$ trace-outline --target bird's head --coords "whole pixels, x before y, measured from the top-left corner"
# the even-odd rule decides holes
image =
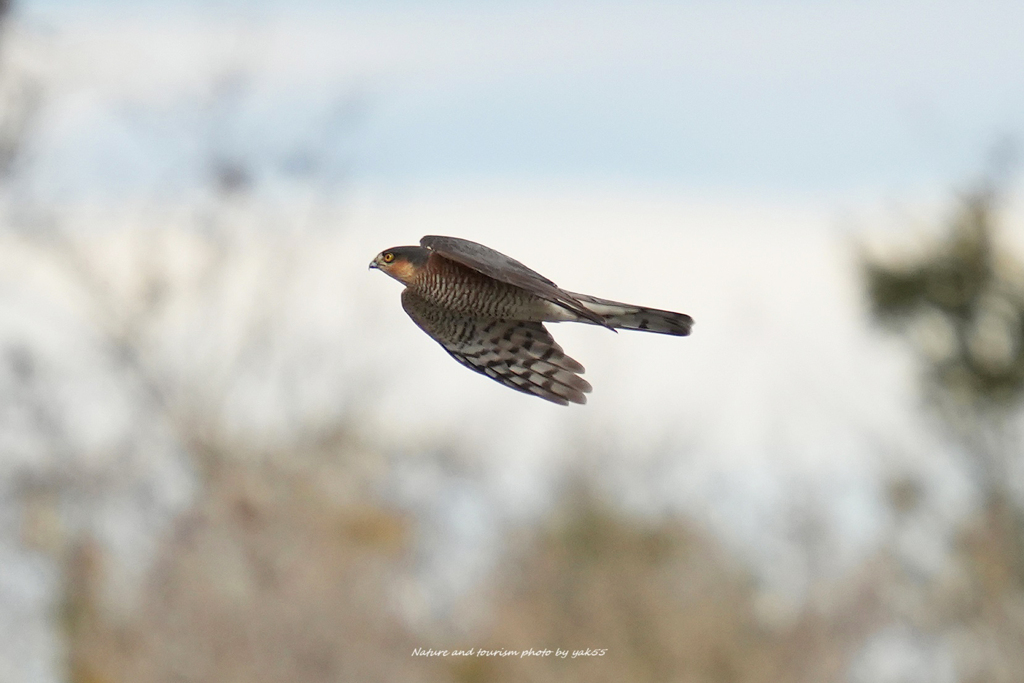
[[[402,246],[388,249],[377,255],[369,265],[371,269],[378,269],[406,285],[410,284],[418,272],[425,264],[430,255],[429,250],[418,246]]]

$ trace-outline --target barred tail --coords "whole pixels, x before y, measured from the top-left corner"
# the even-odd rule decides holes
[[[605,324],[612,328],[644,331],[677,336],[686,336],[690,334],[694,320],[688,315],[680,313],[625,304],[586,295],[571,293],[572,296],[584,304],[587,309],[603,318]],[[585,319],[580,322],[590,322]]]

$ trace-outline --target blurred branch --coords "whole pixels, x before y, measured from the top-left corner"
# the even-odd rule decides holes
[[[374,506],[342,503],[319,490],[317,477],[250,462],[230,464],[211,476],[197,505],[179,520],[158,554],[151,587],[135,609],[114,619],[102,601],[102,561],[87,540],[72,554],[61,616],[69,641],[69,675],[72,682],[170,683],[183,681],[328,682],[347,680],[427,683],[441,663],[428,667],[407,655],[419,644],[389,608],[395,562],[410,544],[410,519]]]
[[[1011,558],[1018,586],[1024,586],[1024,518],[1013,482],[1023,453],[1016,420],[1024,403],[1024,267],[999,238],[999,206],[1009,162],[1003,159],[993,176],[960,198],[956,210],[946,224],[944,235],[926,249],[923,256],[897,263],[878,257],[862,256],[863,279],[876,321],[916,341],[918,361],[925,369],[925,382],[928,392],[970,454],[970,463],[986,503],[986,519],[1000,520],[998,526],[1007,557]]]
[[[924,321],[926,340],[932,346],[921,352],[931,381],[941,395],[983,410],[998,406],[1013,410],[1020,406],[1024,391],[1024,268],[996,239],[998,193],[988,186],[964,196],[947,229],[947,235],[920,260],[895,265],[867,256],[862,259],[865,281],[875,317],[881,323],[908,332],[912,324]]]
[[[682,518],[672,517],[655,522],[629,518],[596,497],[586,482],[578,482],[564,499],[564,509],[548,526],[529,536],[518,556],[505,563],[495,590],[496,613],[487,633],[473,638],[481,649],[524,649],[542,644],[598,656],[449,660],[456,681],[696,681],[746,683],[785,681],[796,683],[838,680],[855,644],[875,627],[879,617],[878,600],[858,595],[828,616],[811,610],[782,625],[767,615],[755,581],[716,539]]]
[[[11,0],[0,0],[0,101],[3,105],[0,109],[0,182],[10,178],[25,146],[31,126],[37,120],[42,101],[42,89],[39,83],[32,79],[12,72],[6,59],[6,51],[11,19]]]
[[[299,275],[295,260],[296,240],[285,237],[308,225],[321,224],[289,204],[286,224],[263,227],[261,245],[254,249],[252,215],[265,220],[266,211],[255,209],[260,199],[256,182],[277,166],[288,166],[279,156],[304,159],[301,182],[315,188],[317,176],[330,176],[329,155],[336,153],[339,128],[353,123],[344,106],[313,132],[303,128],[284,150],[252,148],[245,134],[246,108],[253,105],[251,78],[245,69],[234,69],[213,80],[208,91],[180,112],[156,112],[127,106],[125,114],[135,126],[157,126],[152,135],[183,135],[191,140],[185,147],[199,149],[195,172],[203,184],[202,192],[176,199],[191,211],[178,227],[141,228],[151,216],[139,215],[139,224],[119,235],[131,242],[129,259],[139,262],[126,264],[123,252],[117,255],[120,265],[132,269],[133,282],[116,281],[102,255],[102,238],[74,234],[58,210],[20,205],[16,196],[13,205],[18,212],[15,229],[84,296],[107,356],[142,389],[138,410],[166,418],[192,453],[211,453],[219,449],[215,443],[226,438],[225,421],[242,380],[273,371],[284,352],[281,336],[288,331],[280,322],[288,315],[290,282]],[[172,367],[161,353],[167,345],[165,325],[169,315],[179,315],[187,307],[200,342],[207,341],[223,355],[208,369]],[[0,112],[0,177],[6,167],[12,174],[34,109],[20,106],[20,118],[4,119],[7,108]],[[184,238],[204,253],[185,277],[168,262],[169,238]],[[233,326],[230,339],[215,339],[227,319]],[[248,289],[240,303],[238,298],[240,278]],[[318,190],[333,197],[335,189],[328,184]],[[334,431],[330,425],[320,425],[319,433]],[[299,411],[292,401],[281,409]],[[339,101],[360,101],[358,94]],[[294,416],[297,424],[307,416]]]

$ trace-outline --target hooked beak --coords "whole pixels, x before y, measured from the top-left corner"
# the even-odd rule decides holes
[[[368,269],[379,269],[379,265],[377,259],[375,258],[374,260],[370,262]]]

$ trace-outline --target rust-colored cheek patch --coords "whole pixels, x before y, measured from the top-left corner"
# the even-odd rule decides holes
[[[384,266],[384,270],[390,275],[396,279],[408,285],[415,276],[417,269],[412,263],[407,260],[401,259]]]

